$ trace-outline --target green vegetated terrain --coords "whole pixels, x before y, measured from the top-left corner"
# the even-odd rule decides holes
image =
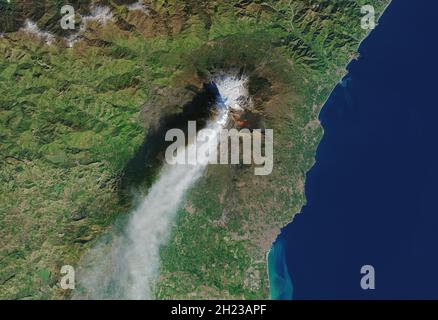
[[[153,166],[160,162],[159,155],[149,161],[141,162],[146,137],[165,115],[178,113],[202,88],[202,84],[217,72],[238,69],[249,77],[249,89],[255,104],[255,113],[264,127],[274,129],[274,170],[270,176],[255,176],[252,166],[210,166],[205,175],[190,192],[178,215],[169,244],[162,248],[162,261],[160,277],[155,290],[157,299],[182,298],[269,298],[266,255],[281,228],[289,223],[305,202],[304,192],[305,174],[313,164],[315,151],[322,134],[317,114],[334,86],[345,73],[345,65],[356,56],[358,45],[369,31],[360,27],[361,5],[372,4],[379,16],[390,0],[275,0],[230,0],[226,1],[166,0],[144,1],[144,10],[128,10],[127,5],[136,1],[0,1],[0,198],[0,299],[69,299],[70,292],[59,287],[61,265],[75,265],[103,231],[108,231],[116,218],[127,214],[132,207],[132,188],[146,192],[156,172]],[[73,47],[69,48],[65,39],[77,32],[60,29],[60,7],[67,2],[76,8],[77,25],[81,16],[89,14],[91,5],[109,6],[112,16],[106,23],[91,20]],[[19,31],[26,19],[34,20],[40,29],[55,35],[50,46],[36,35]]]

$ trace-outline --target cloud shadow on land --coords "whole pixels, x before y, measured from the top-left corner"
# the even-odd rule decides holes
[[[219,95],[218,89],[215,83],[211,82],[203,84],[203,89],[196,94],[191,101],[185,104],[180,113],[162,116],[157,122],[157,124],[150,129],[145,138],[143,143],[132,158],[126,165],[120,180],[119,190],[119,194],[121,201],[126,200],[130,189],[133,188],[138,189],[150,187],[154,179],[163,163],[164,159],[165,150],[172,142],[165,142],[165,135],[168,130],[176,128],[183,130],[187,137],[188,121],[196,121],[198,130],[204,127],[209,117]]]

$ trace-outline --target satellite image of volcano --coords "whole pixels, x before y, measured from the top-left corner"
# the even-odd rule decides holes
[[[313,298],[438,298],[438,278],[432,276],[436,260],[430,260],[423,243],[436,243],[425,236],[438,234],[438,224],[430,222],[428,200],[433,192],[431,171],[415,181],[424,163],[421,156],[404,161],[396,140],[407,144],[406,154],[415,149],[428,150],[436,133],[423,132],[423,119],[437,118],[420,108],[430,102],[408,79],[432,83],[416,70],[428,71],[427,66],[410,67],[410,61],[431,61],[418,55],[434,50],[422,48],[423,38],[404,31],[419,49],[409,53],[395,34],[406,14],[437,12],[433,10],[409,10],[401,0],[143,0],[0,0],[0,299],[134,299],[226,299],[231,300]],[[403,292],[388,274],[398,266],[405,275],[412,266],[401,261],[419,261],[415,267],[428,266],[423,279],[407,277],[414,287]],[[388,206],[399,198],[407,199],[398,207]],[[403,102],[418,105],[417,109],[403,109]],[[405,72],[381,71],[392,65]],[[392,172],[390,163],[400,163],[399,171]],[[417,214],[418,219],[404,214],[404,210]],[[387,59],[377,67],[378,55]],[[376,285],[369,272],[376,273]],[[394,96],[385,101],[385,92]],[[425,186],[417,196],[417,186]],[[433,21],[417,16],[418,21]]]

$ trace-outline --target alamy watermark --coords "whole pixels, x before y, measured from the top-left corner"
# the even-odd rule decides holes
[[[375,28],[376,24],[375,12],[375,8],[371,5],[365,5],[361,7],[361,14],[365,15],[361,18],[361,28],[366,30],[370,29],[371,30]]]
[[[360,285],[363,290],[374,290],[375,288],[375,270],[373,266],[371,265],[365,265],[361,267],[361,273],[363,276],[360,281]]]
[[[68,30],[68,29],[72,30],[75,29],[75,10],[73,6],[71,5],[63,5],[61,9],[61,15],[63,15],[60,22],[62,30]]]
[[[74,290],[75,288],[75,270],[73,266],[69,265],[64,265],[63,267],[62,265],[60,272],[63,276],[61,278],[60,283],[60,287],[65,290]]]
[[[236,164],[255,165],[254,175],[268,175],[272,172],[273,166],[273,129],[258,129],[250,131],[249,129],[223,129],[218,130],[206,128],[196,131],[196,121],[188,121],[188,136],[186,140],[184,131],[180,129],[172,129],[168,130],[165,136],[165,140],[173,143],[167,147],[165,154],[166,162],[171,165],[181,164],[182,165],[215,164]]]

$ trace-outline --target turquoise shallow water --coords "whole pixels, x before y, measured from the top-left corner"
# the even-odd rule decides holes
[[[284,248],[283,240],[279,239],[273,245],[268,255],[268,268],[270,287],[270,293],[271,299],[276,300],[291,300],[293,297],[293,287],[292,280],[289,274],[287,265],[286,261],[285,246]]]

